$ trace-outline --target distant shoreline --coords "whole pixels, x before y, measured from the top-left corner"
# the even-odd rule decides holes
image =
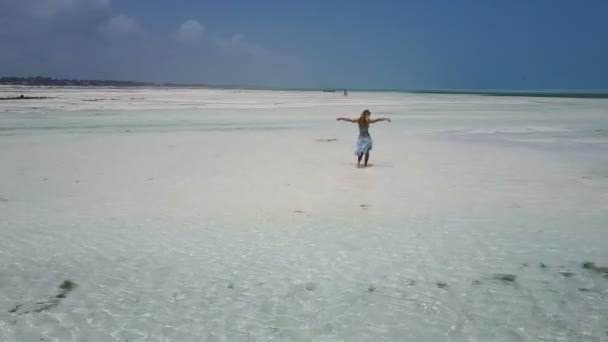
[[[193,84],[161,83],[107,80],[82,80],[56,79],[45,77],[0,77],[0,86],[27,87],[85,88],[94,88],[98,87],[109,88],[166,88],[203,89],[248,90],[289,91],[307,91],[324,92],[340,91],[344,88],[284,88],[272,87]],[[350,92],[383,92],[421,94],[456,95],[506,96],[511,97],[540,97],[563,98],[600,99],[608,99],[608,90],[485,90],[469,89],[465,90],[445,89],[375,89],[345,88]]]

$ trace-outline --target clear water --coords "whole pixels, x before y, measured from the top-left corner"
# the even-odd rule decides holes
[[[601,268],[608,265],[608,100],[546,99],[453,95],[353,93],[346,98],[337,93],[182,90],[35,89],[36,95],[56,96],[48,101],[0,102],[0,340],[15,341],[373,341],[603,341],[608,339],[608,279]],[[394,120],[371,127],[374,144],[370,169],[356,169],[351,151],[357,128],[334,120],[338,116],[356,116],[364,107]],[[66,279],[78,285],[68,292],[58,288]],[[583,268],[583,262],[594,262],[597,267]]]

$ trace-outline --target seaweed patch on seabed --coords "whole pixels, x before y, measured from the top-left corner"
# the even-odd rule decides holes
[[[317,286],[315,283],[311,282],[307,282],[304,286],[304,288],[308,291],[312,291],[316,290]]]
[[[445,289],[448,288],[448,284],[444,282],[438,282],[437,281],[436,286],[441,289]]]
[[[608,267],[603,267],[605,266],[600,267],[598,266],[593,262],[585,262],[582,264],[582,268],[593,271],[600,274],[604,277],[607,277],[608,279]]]
[[[8,101],[9,100],[34,100],[49,99],[52,97],[38,96],[31,96],[19,95],[21,96],[4,97],[0,97],[0,101],[4,100]]]
[[[516,275],[508,274],[494,274],[493,277],[493,279],[504,283],[515,283],[517,277]]]
[[[39,313],[53,308],[58,305],[61,301],[67,297],[67,295],[77,287],[77,284],[69,280],[65,280],[59,287],[59,293],[49,300],[36,302],[34,303],[18,304],[7,312],[19,315],[23,315],[31,313]]]

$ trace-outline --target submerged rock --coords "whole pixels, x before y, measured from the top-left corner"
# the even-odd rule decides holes
[[[582,268],[589,270],[595,271],[597,273],[602,274],[604,277],[608,277],[608,267],[602,266],[598,266],[593,262],[585,262],[582,264]]]
[[[448,284],[444,282],[437,282],[436,285],[438,288],[444,289],[448,287]]]
[[[65,280],[59,287],[60,289],[68,291],[71,291],[78,285],[73,282],[69,280]]]
[[[304,288],[308,291],[314,291],[317,287],[317,285],[316,284],[312,282],[309,282],[305,284]]]
[[[503,282],[508,283],[513,283],[515,282],[517,277],[516,275],[508,274],[494,274],[493,279]]]
[[[9,313],[16,313],[23,305],[24,304],[19,304],[15,306],[15,307],[8,310]]]

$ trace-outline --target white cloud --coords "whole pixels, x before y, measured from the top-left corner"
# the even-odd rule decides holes
[[[217,43],[222,49],[233,51],[245,53],[254,56],[267,56],[272,55],[270,51],[259,44],[253,43],[246,41],[243,34],[238,33],[233,35],[230,39],[218,39]]]
[[[186,20],[180,27],[177,32],[176,37],[177,41],[188,42],[199,42],[206,28],[196,20]]]
[[[137,21],[137,20],[131,17],[124,15],[119,15],[111,18],[108,23],[101,27],[101,32],[108,36],[122,37],[138,35],[143,33],[143,29]]]

